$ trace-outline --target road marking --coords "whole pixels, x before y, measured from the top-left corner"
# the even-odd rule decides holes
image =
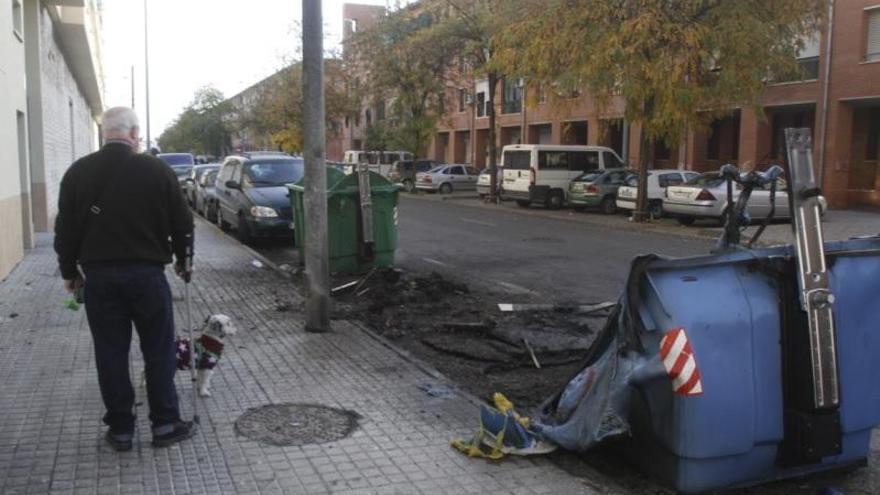
[[[522,287],[518,285],[502,281],[494,281],[499,285],[506,288],[513,293],[518,294],[540,295],[539,293],[526,288]]]
[[[493,227],[497,227],[497,224],[494,224],[494,223],[477,220],[465,218],[460,218],[461,221],[469,223],[472,223],[485,226]]]
[[[444,267],[450,267],[452,266],[448,264],[431,258],[422,258],[422,260],[428,263]]]

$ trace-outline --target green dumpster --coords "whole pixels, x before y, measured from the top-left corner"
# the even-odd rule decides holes
[[[373,243],[366,250],[360,231],[362,223],[358,189],[358,173],[347,175],[337,170],[328,168],[327,173],[328,231],[328,242],[330,271],[336,273],[363,273],[375,267],[382,268],[393,267],[398,238],[397,225],[398,196],[401,186],[392,183],[377,173],[369,172],[372,206]],[[304,260],[306,232],[304,205],[304,185],[302,181],[289,186],[291,205],[293,210],[295,242]]]

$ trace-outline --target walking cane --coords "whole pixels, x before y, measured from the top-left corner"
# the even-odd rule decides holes
[[[193,422],[197,424],[201,423],[198,414],[197,380],[195,346],[194,345],[194,330],[192,324],[192,314],[191,310],[189,288],[191,277],[193,254],[193,242],[188,242],[185,261],[184,288],[185,312],[186,323],[188,331],[189,363],[192,387],[192,396]]]

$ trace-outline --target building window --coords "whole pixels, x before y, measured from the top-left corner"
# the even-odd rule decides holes
[[[23,23],[23,10],[21,0],[12,0],[12,9],[13,31],[14,35],[18,38],[19,41],[23,42],[24,38]]]
[[[482,117],[487,116],[486,95],[483,91],[476,94],[476,105],[477,117]]]
[[[464,112],[466,107],[467,101],[467,93],[465,89],[459,89],[458,100],[458,112]]]
[[[880,8],[875,8],[867,12],[868,18],[866,57],[865,56],[866,61],[875,61],[880,60]]]
[[[819,33],[816,33],[803,39],[804,46],[799,50],[796,60],[797,68],[791,72],[787,72],[774,75],[771,80],[772,83],[780,83],[804,81],[809,81],[818,79],[819,73],[819,65],[820,37]]]
[[[546,86],[544,83],[540,83],[542,84],[539,84],[537,89],[538,97],[538,103],[541,104],[546,103],[547,99],[547,91]]]
[[[507,114],[514,113],[520,113],[522,109],[522,91],[523,87],[521,78],[513,81],[504,80],[503,85],[503,113]]]

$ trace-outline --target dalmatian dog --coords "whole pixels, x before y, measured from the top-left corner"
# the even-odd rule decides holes
[[[201,330],[201,335],[195,338],[193,345],[195,356],[194,362],[197,373],[197,388],[199,396],[204,397],[210,396],[210,383],[212,375],[222,356],[224,347],[224,339],[228,336],[233,335],[238,331],[230,317],[222,314],[215,314],[206,318]],[[189,339],[185,337],[178,336],[176,344],[177,370],[189,370],[191,361]]]

